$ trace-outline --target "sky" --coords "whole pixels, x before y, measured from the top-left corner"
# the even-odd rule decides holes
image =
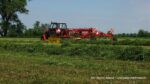
[[[32,1],[28,2],[27,8],[29,11],[30,12],[26,15],[27,14],[20,14],[19,16],[22,21],[28,28],[31,27],[32,27],[35,22],[35,21],[39,21],[42,23],[46,23],[50,24],[52,22],[50,21],[57,22],[63,22],[67,23],[68,27],[71,28],[86,28],[93,27],[100,31],[106,32],[110,29],[113,28],[116,34],[117,33],[134,33],[138,32],[139,29],[143,29],[149,31],[150,31],[150,0],[30,0]]]

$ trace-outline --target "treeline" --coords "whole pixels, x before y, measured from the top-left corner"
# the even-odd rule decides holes
[[[142,29],[141,29],[137,32],[139,33],[126,33],[116,34],[117,37],[150,37],[150,32],[148,31],[146,31]]]
[[[38,21],[37,21],[33,24],[33,28],[27,28],[29,29],[26,28],[25,32],[23,34],[24,36],[22,37],[41,37],[42,35],[48,27],[49,25],[50,24],[45,24],[41,23]]]
[[[35,37],[41,37],[44,32],[46,29],[47,27],[48,29],[48,24],[43,24],[38,21],[36,21],[33,25],[33,27],[32,28],[28,28],[22,23],[17,24],[13,25],[12,24],[8,30],[7,37],[32,37],[30,38]],[[4,34],[2,28],[1,31],[1,36],[5,35]]]
[[[42,36],[42,35],[46,29],[47,27],[48,29],[49,24],[44,24],[39,22],[41,21],[36,21],[33,25],[33,27],[31,28],[27,28],[24,24],[20,22],[17,24],[11,25],[9,29],[8,30],[7,37],[30,37],[28,38],[38,37],[38,38]],[[150,37],[150,32],[148,31],[146,31],[142,29],[141,29],[137,32],[139,33],[125,33],[117,34],[114,36],[121,37]],[[3,30],[2,29],[1,27],[0,30],[0,36],[3,36],[4,34]]]

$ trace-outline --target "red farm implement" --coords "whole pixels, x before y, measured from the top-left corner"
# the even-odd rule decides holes
[[[67,24],[65,23],[60,23],[52,22],[48,29],[46,30],[42,37],[42,40],[46,40],[50,37],[66,38],[74,38],[83,39],[88,38],[103,37],[107,37],[111,39],[113,39],[113,29],[112,29],[106,33],[101,32],[99,31],[95,28],[67,28]]]

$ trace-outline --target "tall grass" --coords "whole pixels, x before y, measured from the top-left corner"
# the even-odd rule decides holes
[[[142,48],[144,47],[134,46],[122,46],[106,45],[94,45],[90,44],[84,45],[86,44],[75,45],[71,44],[53,45],[45,45],[40,43],[28,44],[20,44],[8,43],[4,43],[0,45],[0,49],[6,50],[7,51],[11,51],[18,52],[22,51],[30,53],[45,53],[49,55],[60,55],[77,56],[85,56],[92,57],[98,59],[111,59],[128,60],[132,60],[136,61],[149,60],[149,55],[150,57],[149,51],[150,49]]]
[[[127,39],[123,39],[115,41],[114,41],[110,39],[84,39],[76,41],[74,40],[64,40],[61,42],[65,43],[69,43],[69,41],[72,45],[72,43],[75,44],[91,44],[106,45],[128,45],[143,46],[150,46],[150,39],[146,38],[148,39],[135,39],[125,38]]]

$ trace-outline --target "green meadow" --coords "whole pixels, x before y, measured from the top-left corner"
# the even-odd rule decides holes
[[[83,40],[77,41],[64,39],[60,45],[52,45],[42,41],[38,38],[0,38],[0,84],[102,84],[100,83],[108,84],[112,83],[113,84],[150,84],[150,38],[118,38],[118,41],[105,40],[101,39]],[[91,79],[91,77],[146,77],[146,79],[141,80],[137,79],[133,80],[119,80],[115,79],[113,80],[109,80]]]

